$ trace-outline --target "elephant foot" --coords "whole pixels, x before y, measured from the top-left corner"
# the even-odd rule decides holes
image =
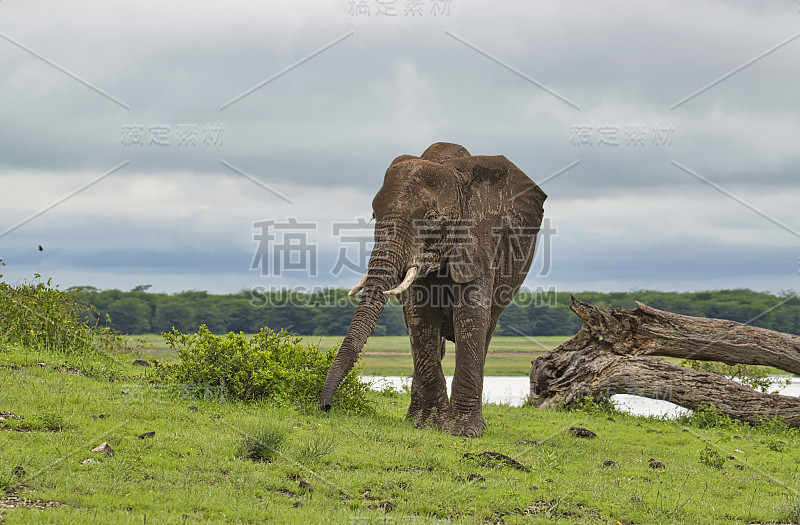
[[[449,415],[449,407],[446,405],[442,406],[435,406],[419,408],[410,407],[405,418],[411,421],[415,428],[432,427],[439,429],[449,428],[451,421]]]
[[[455,418],[452,424],[451,434],[456,436],[475,437],[481,437],[483,430],[487,428],[487,423],[480,413],[477,417],[459,417]]]

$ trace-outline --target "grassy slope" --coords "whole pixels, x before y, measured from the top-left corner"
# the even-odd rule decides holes
[[[375,395],[376,416],[363,416],[276,407],[266,403],[252,405],[175,399],[134,379],[144,369],[129,367],[130,381],[110,383],[51,369],[58,358],[9,348],[0,351],[0,412],[11,411],[40,428],[62,421],[61,432],[0,430],[0,488],[15,489],[19,497],[59,502],[60,506],[43,510],[28,508],[4,509],[3,523],[324,523],[385,523],[382,502],[391,502],[388,523],[491,523],[501,517],[505,523],[714,523],[785,522],[799,519],[800,499],[797,495],[798,442],[792,436],[771,437],[755,429],[707,430],[616,414],[611,422],[604,413],[563,412],[489,405],[484,408],[489,427],[482,439],[455,438],[437,430],[415,429],[402,418],[409,402],[407,395]],[[261,426],[282,426],[288,433],[281,457],[271,464],[237,459],[236,452],[243,434]],[[530,473],[482,465],[461,458],[466,452],[499,451],[532,468]],[[318,436],[332,438],[336,449],[318,460],[299,460],[301,450]],[[709,468],[698,461],[705,443],[727,458],[722,469]],[[594,440],[570,436],[568,427],[582,425],[599,434]],[[116,452],[110,458],[89,449],[107,441]],[[647,465],[650,457],[662,461],[667,468],[654,470]],[[313,493],[299,487],[300,476],[312,484]],[[18,464],[27,471],[20,479],[12,473]],[[155,437],[139,440],[138,434],[155,430]],[[619,466],[603,467],[604,460],[615,460]],[[486,480],[467,480],[475,472]],[[96,459],[94,463],[80,464],[88,456]]]

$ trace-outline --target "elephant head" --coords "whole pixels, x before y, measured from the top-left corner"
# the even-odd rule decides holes
[[[540,224],[543,212],[544,192],[504,156],[472,156],[463,146],[447,143],[434,143],[419,157],[404,155],[396,158],[387,169],[383,184],[372,203],[375,222],[375,242],[366,273],[350,294],[363,290],[357,309],[324,384],[319,403],[321,409],[329,411],[335,390],[353,366],[378,320],[389,296],[403,293],[414,281],[434,273],[458,283],[467,283],[491,271],[496,261],[497,246],[492,241],[497,231],[520,224]]]

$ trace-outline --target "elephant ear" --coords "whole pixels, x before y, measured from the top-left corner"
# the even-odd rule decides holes
[[[543,217],[543,204],[547,196],[528,176],[503,156],[473,156],[444,162],[454,168],[464,189],[461,216],[454,225],[453,244],[447,260],[451,277],[458,283],[470,282],[486,274],[498,264],[498,255],[503,249],[498,243],[508,231],[520,231],[530,233],[535,238]]]

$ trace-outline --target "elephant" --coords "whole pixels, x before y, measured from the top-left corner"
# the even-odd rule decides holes
[[[411,343],[413,366],[410,404],[406,416],[416,427],[431,426],[469,437],[480,437],[487,425],[482,413],[483,376],[487,349],[499,317],[521,286],[532,263],[546,193],[504,156],[472,156],[463,146],[437,141],[419,157],[405,154],[394,159],[386,172],[382,186],[372,202],[376,238],[365,275],[349,294],[362,293],[354,315],[324,383],[319,400],[319,408],[329,412],[337,387],[356,362],[390,295],[396,295],[400,300]],[[455,371],[449,400],[441,363],[445,350],[445,341],[455,342]]]

